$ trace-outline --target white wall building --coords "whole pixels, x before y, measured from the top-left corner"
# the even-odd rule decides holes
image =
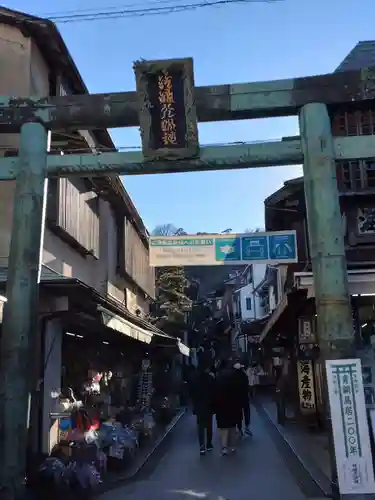
[[[287,265],[271,266],[263,264],[254,264],[248,266],[242,276],[242,286],[236,290],[233,295],[233,305],[235,316],[236,327],[234,333],[232,343],[233,350],[239,352],[247,352],[247,336],[244,332],[242,325],[249,322],[265,319],[277,308],[284,297],[284,290],[287,274]]]
[[[256,319],[260,319],[267,314],[267,304],[265,304],[263,299],[255,292],[265,278],[266,264],[255,264],[249,266],[250,270],[249,272],[250,278],[245,286],[241,287],[238,291],[240,306],[240,316],[242,321],[252,321]]]

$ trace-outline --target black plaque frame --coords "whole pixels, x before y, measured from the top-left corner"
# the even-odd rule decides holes
[[[194,83],[193,58],[187,58],[185,59],[178,59],[147,61],[136,61],[133,66],[136,78],[136,86],[139,110],[140,132],[141,133],[143,156],[146,161],[168,160],[178,160],[192,158],[199,156],[199,147],[197,118],[194,93]],[[186,124],[186,133],[185,137],[187,146],[184,148],[160,148],[154,149],[152,146],[152,120],[150,110],[152,105],[148,93],[148,86],[149,76],[158,73],[163,70],[174,71],[182,71],[183,79],[183,89]]]

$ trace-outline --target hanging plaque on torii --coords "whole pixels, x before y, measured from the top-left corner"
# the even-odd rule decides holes
[[[139,110],[139,119],[143,153],[145,161],[166,160],[177,160],[193,158],[199,156],[199,148],[197,119],[194,95],[194,83],[193,62],[192,58],[155,61],[138,61],[134,63],[133,68],[135,72],[137,95]]]

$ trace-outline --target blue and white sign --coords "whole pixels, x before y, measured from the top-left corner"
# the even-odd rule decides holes
[[[296,241],[295,234],[274,234],[269,236],[269,253],[270,259],[275,260],[288,260],[292,258],[296,255]]]
[[[339,490],[341,495],[371,495],[375,493],[375,482],[369,432],[369,427],[367,418],[361,364],[360,359],[343,359],[341,360],[326,360],[326,369],[334,445],[337,469]]]
[[[190,236],[150,237],[150,266],[157,267],[179,266],[248,264],[252,263],[279,264],[293,263],[298,261],[296,231],[282,231],[278,232],[243,234],[227,234]]]
[[[265,236],[260,236],[255,235],[251,236],[246,236],[242,237],[242,259],[248,261],[257,261],[261,260],[263,261],[269,259],[269,237]]]
[[[229,262],[237,261],[241,259],[241,239],[234,237],[230,237],[232,238],[215,239],[215,253],[216,261],[220,262],[231,261]]]

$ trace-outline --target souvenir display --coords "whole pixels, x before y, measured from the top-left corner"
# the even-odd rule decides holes
[[[152,443],[160,429],[172,419],[176,406],[165,382],[168,382],[168,374],[163,366],[160,390],[155,390],[153,382],[153,366],[149,359],[144,359],[139,373],[135,375],[116,366],[114,371],[108,370],[96,369],[91,365],[86,378],[80,376],[78,366],[71,374],[68,382],[76,387],[76,395],[71,387],[65,387],[56,402],[54,410],[50,415],[51,419],[58,422],[58,443],[47,458],[42,462],[36,475],[30,483],[30,489],[35,490],[38,498],[77,498],[88,498],[105,479],[107,473],[123,470],[136,459],[139,448]]]

